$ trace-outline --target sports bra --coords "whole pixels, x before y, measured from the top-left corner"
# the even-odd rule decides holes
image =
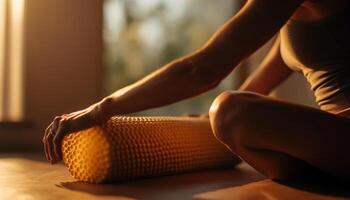
[[[317,102],[321,109],[332,113],[341,114],[346,112],[350,115],[350,5],[341,12],[316,22],[304,22],[291,19],[285,24],[280,31],[280,35],[281,43],[280,47],[281,55],[284,61],[290,68],[303,74],[309,83],[312,91],[313,91]]]

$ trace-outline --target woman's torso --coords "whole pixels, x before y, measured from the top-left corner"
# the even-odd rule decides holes
[[[330,112],[340,114],[350,109],[350,14],[350,7],[348,2],[339,1],[343,2],[342,6],[336,5],[332,9],[328,2],[335,3],[338,1],[316,1],[306,2],[304,6],[298,11],[293,16],[280,31],[281,41],[281,54],[283,59],[290,68],[303,74],[309,83],[315,95],[317,103],[320,105],[321,109]],[[306,14],[311,11],[313,14]],[[328,11],[327,6],[330,8]]]

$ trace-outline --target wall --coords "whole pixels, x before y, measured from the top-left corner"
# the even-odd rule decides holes
[[[26,2],[26,15],[25,62],[25,119],[32,124],[30,130],[14,129],[5,134],[1,141],[2,149],[17,148],[22,149],[41,150],[41,138],[45,128],[54,116],[81,109],[97,100],[101,97],[102,87],[102,20],[102,1],[70,0],[31,0]]]

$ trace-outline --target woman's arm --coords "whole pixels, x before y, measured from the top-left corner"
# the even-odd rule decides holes
[[[102,122],[114,115],[129,113],[162,106],[168,104],[200,94],[214,87],[231,72],[236,65],[244,58],[252,53],[272,37],[284,24],[288,20],[304,0],[249,0],[239,13],[231,19],[218,31],[214,35],[204,47],[195,53],[187,57],[175,61],[156,71],[139,81],[118,91],[86,109],[73,113],[54,118],[55,119],[46,130],[43,140],[47,158],[53,163],[57,162],[60,158],[60,143],[64,136],[68,133],[81,130]]]
[[[259,67],[255,70],[253,74],[249,76],[247,80],[244,82],[240,88],[240,90],[244,91],[248,91],[255,92],[262,94],[267,95],[277,86],[287,78],[293,72],[284,62],[281,56],[280,51],[280,37],[277,37],[275,42],[273,46]]]
[[[111,95],[104,100],[105,106],[109,112],[108,115],[111,116],[118,114],[130,113],[147,109],[161,106],[194,96],[213,88],[233,70],[236,65],[243,59],[252,53],[274,36],[299,6],[303,0],[250,0],[241,10],[241,11],[225,24],[209,41],[202,49],[190,56],[173,62],[132,85],[122,89]]]

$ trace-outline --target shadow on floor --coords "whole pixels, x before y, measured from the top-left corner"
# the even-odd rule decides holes
[[[88,184],[80,182],[64,182],[57,186],[68,190],[82,192],[101,197],[106,196],[111,196],[117,199],[122,197],[136,199],[164,199],[168,200],[173,199],[227,199],[250,200],[331,200],[343,200],[350,199],[350,185],[329,180],[323,179],[318,180],[314,179],[310,182],[277,182],[266,179],[255,171],[243,164],[234,169],[208,171],[172,176],[168,176],[127,182],[123,182],[112,184]]]
[[[350,199],[350,185],[349,183],[341,182],[330,179],[324,179],[322,180],[316,180],[312,182],[303,183],[291,182],[277,182],[280,184],[299,190],[316,194],[320,194],[320,195],[336,197]]]
[[[250,200],[345,200],[349,199],[349,190],[344,188],[339,188],[335,186],[323,185],[316,185],[296,183],[287,185],[278,183],[270,180],[264,180],[252,183],[239,187],[227,188],[227,189],[200,194],[196,196],[201,199],[227,199]]]
[[[167,176],[149,179],[111,184],[104,185],[88,184],[80,182],[65,182],[58,186],[71,190],[83,192],[99,196],[115,196],[140,199],[193,199],[195,195],[202,193],[223,189],[225,188],[243,185],[252,182],[262,180],[262,176],[251,170],[244,170],[239,167],[236,169],[218,170],[185,174],[174,176]]]

